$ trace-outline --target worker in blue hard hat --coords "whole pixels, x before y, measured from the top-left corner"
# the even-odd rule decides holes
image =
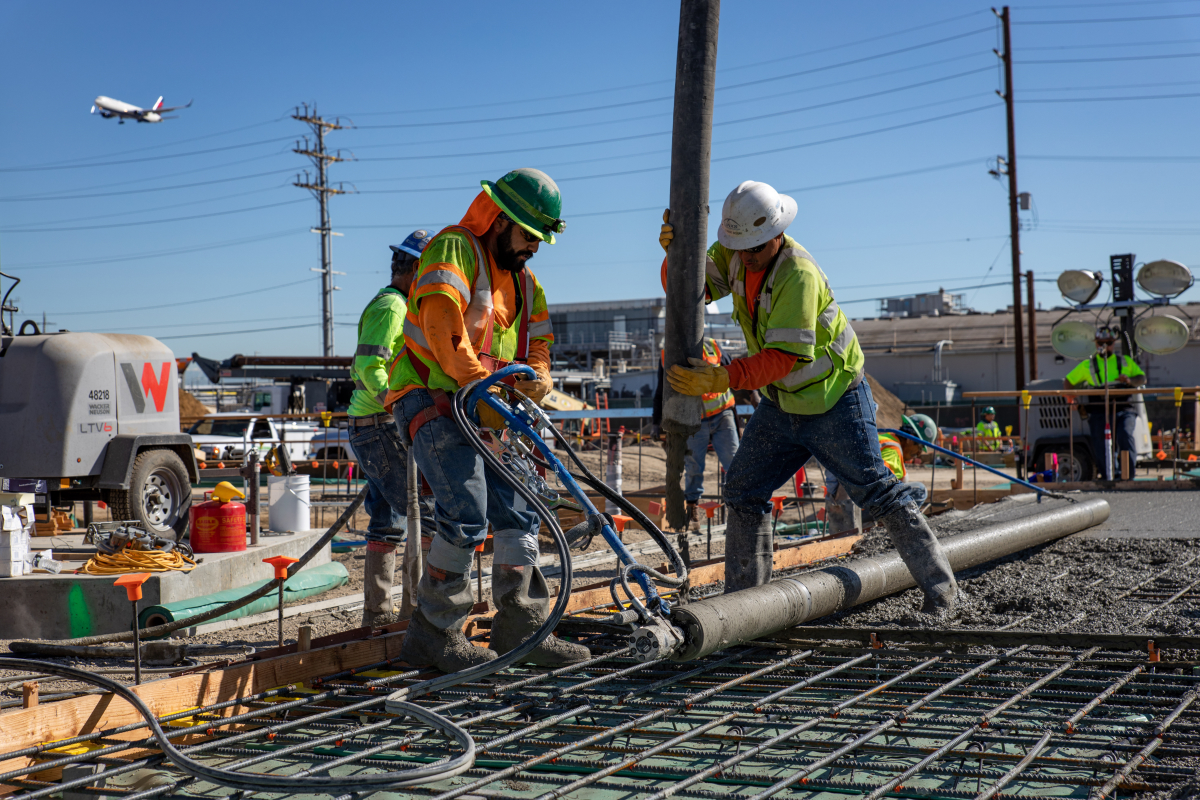
[[[392,416],[382,405],[388,391],[388,367],[403,345],[403,328],[408,296],[421,253],[432,237],[430,230],[416,230],[399,245],[391,245],[391,279],[388,285],[378,291],[361,314],[358,326],[358,339],[352,369],[355,386],[348,412],[349,441],[360,469],[367,479],[367,493],[363,506],[369,515],[364,573],[364,602],[361,625],[375,627],[395,622],[397,613],[391,599],[397,544],[407,533],[407,458]],[[423,526],[433,529],[432,501],[422,501]]]

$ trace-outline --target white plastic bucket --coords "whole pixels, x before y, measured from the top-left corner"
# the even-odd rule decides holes
[[[294,475],[290,476],[268,476],[268,524],[271,531],[283,533],[303,531],[311,528],[310,513],[310,479],[308,475]]]

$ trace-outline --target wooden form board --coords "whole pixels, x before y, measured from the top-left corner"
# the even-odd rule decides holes
[[[190,674],[154,681],[132,688],[156,714],[162,716],[324,676],[398,657],[404,633],[394,632],[372,638],[346,642],[303,652],[295,652],[263,660],[238,664],[210,672]],[[81,696],[0,714],[0,751],[9,751],[142,721],[140,715],[125,701],[109,694]],[[779,549],[774,556],[774,567],[781,570],[848,553],[861,536],[845,535]],[[572,591],[568,612],[612,602],[607,583],[598,583]],[[696,564],[691,571],[691,586],[701,586],[724,578],[723,560]],[[23,758],[0,763],[0,772],[25,767],[33,760]],[[470,618],[465,626],[468,636],[477,632],[477,617]],[[145,730],[127,733],[120,738],[136,739],[145,737]],[[0,786],[0,795],[14,790]]]

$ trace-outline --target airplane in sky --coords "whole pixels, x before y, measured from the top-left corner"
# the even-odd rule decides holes
[[[132,119],[138,122],[156,123],[166,119],[165,114],[172,111],[190,107],[193,101],[183,106],[163,108],[163,97],[160,96],[150,109],[145,109],[117,100],[104,96],[99,96],[95,100],[91,110],[92,114],[98,114],[105,118],[118,118],[120,124],[124,124],[126,119]]]

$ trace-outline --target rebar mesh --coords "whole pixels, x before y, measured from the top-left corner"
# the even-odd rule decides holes
[[[586,663],[552,671],[520,667],[417,700],[468,728],[479,748],[474,769],[444,783],[389,792],[404,797],[609,798],[687,798],[849,795],[965,798],[1027,796],[1097,798],[1174,789],[1197,780],[1196,760],[1200,755],[1200,673],[1188,662],[1150,661],[1145,653],[1023,644],[991,652],[962,645],[876,648],[826,643],[797,650],[795,644],[768,642],[734,648],[689,664],[635,662],[613,634],[590,640],[597,657]],[[226,769],[284,775],[350,775],[393,771],[446,758],[454,749],[440,733],[383,709],[387,693],[429,676],[384,662],[318,679],[309,687],[287,687],[165,717],[171,737],[191,755]],[[30,763],[0,776],[22,800],[61,794],[73,800],[100,795],[127,799],[228,796],[232,792],[176,773],[139,724],[2,754],[0,762]]]

